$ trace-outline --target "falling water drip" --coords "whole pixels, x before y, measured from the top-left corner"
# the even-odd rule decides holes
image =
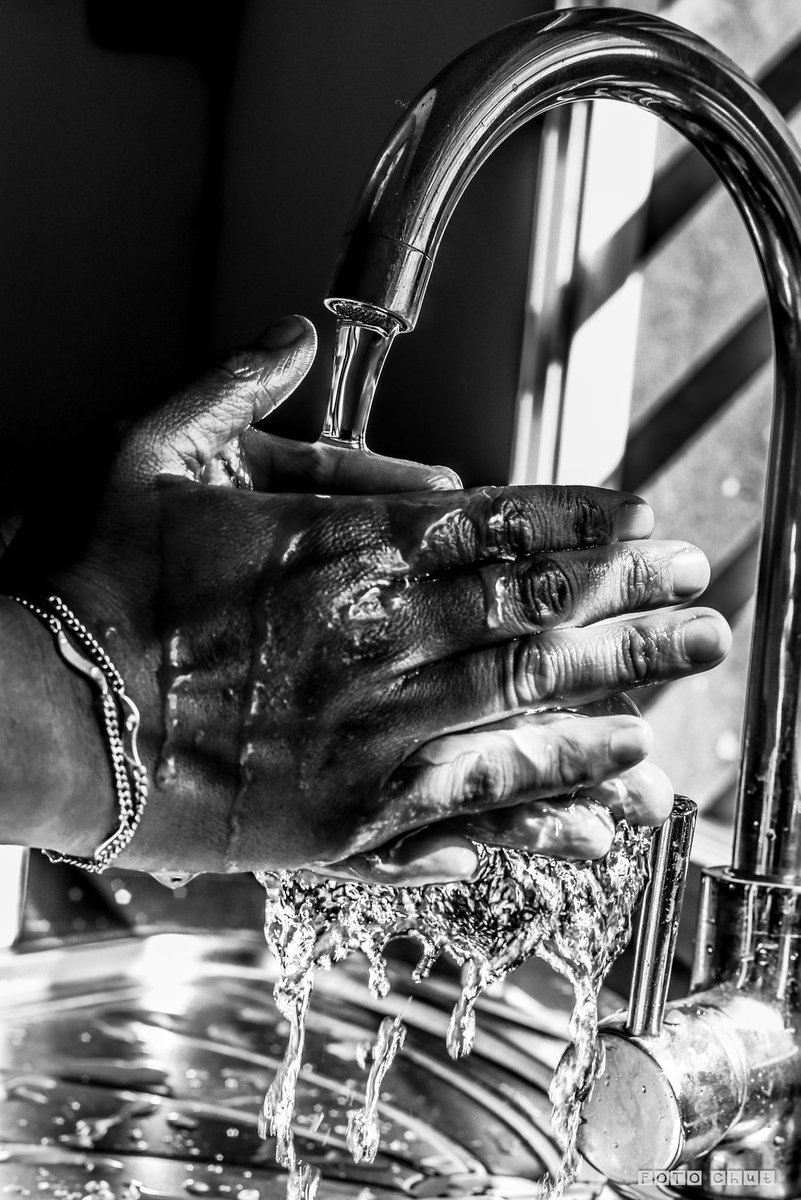
[[[380,1135],[377,1111],[381,1085],[405,1039],[406,1029],[399,1017],[387,1017],[381,1022],[375,1046],[372,1051],[372,1062],[365,1092],[365,1105],[351,1116],[347,1136],[348,1147],[356,1164],[362,1161],[373,1163],[379,1147]]]
[[[306,1163],[299,1165],[297,1172],[290,1176],[287,1192],[287,1200],[315,1200],[321,1178],[321,1173],[318,1168]],[[239,1192],[240,1200],[243,1193]]]
[[[466,973],[460,996],[452,1012],[446,1037],[446,1046],[451,1057],[455,1059],[469,1054],[473,1046],[476,1029],[475,1003],[488,984],[485,975],[485,964],[480,965],[473,960],[467,963]]]
[[[266,1096],[259,1118],[258,1130],[261,1137],[266,1138],[268,1133],[276,1136],[276,1160],[295,1174],[296,1162],[291,1126],[297,1081],[300,1068],[305,1037],[305,1027],[313,979],[313,968],[300,972],[296,977],[284,977],[276,988],[276,1002],[281,1013],[290,1024],[289,1041],[285,1057]]]

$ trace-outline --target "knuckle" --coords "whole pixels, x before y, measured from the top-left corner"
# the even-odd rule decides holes
[[[610,539],[609,521],[607,515],[597,500],[585,494],[580,494],[574,498],[574,524],[577,540],[580,545],[588,547],[607,544]]]
[[[540,556],[524,567],[520,574],[519,584],[520,596],[524,616],[539,625],[548,625],[564,621],[570,617],[574,607],[574,587],[566,572],[552,557]]]
[[[233,352],[218,362],[217,367],[222,385],[230,381],[237,381],[259,376],[259,362],[252,351],[241,349]]]
[[[627,585],[628,600],[636,607],[644,605],[652,595],[659,576],[659,572],[656,565],[648,554],[637,548],[629,548],[627,554],[628,558]]]
[[[530,505],[524,495],[506,489],[496,488],[485,488],[472,495],[471,514],[481,556],[495,558],[499,552],[508,557],[510,549],[516,553],[529,554],[536,548],[537,535]]]
[[[594,778],[593,760],[588,748],[568,739],[556,739],[553,746],[554,764],[554,782],[560,788],[570,789],[574,787],[592,782]]]
[[[481,807],[493,807],[509,796],[513,786],[513,774],[509,762],[503,755],[491,752],[483,754],[472,763],[470,769],[466,772],[462,789],[462,801],[467,805]]]
[[[421,540],[420,561],[437,569],[443,560],[455,557],[458,561],[471,562],[476,556],[476,546],[481,543],[477,537],[477,528],[479,523],[468,509],[458,507],[437,517],[425,527]]]
[[[501,681],[503,695],[509,708],[537,704],[555,699],[559,694],[563,677],[563,663],[560,655],[553,645],[541,638],[515,640],[499,650]]]
[[[624,626],[621,635],[620,650],[624,674],[626,678],[638,683],[648,682],[657,674],[659,665],[659,647],[654,637],[647,632],[635,626]]]
[[[501,522],[505,543],[520,553],[528,553],[534,548],[535,532],[529,507],[521,497],[511,494],[503,498],[501,505]]]

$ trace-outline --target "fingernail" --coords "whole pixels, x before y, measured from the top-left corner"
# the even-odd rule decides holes
[[[690,663],[706,663],[718,660],[727,652],[731,641],[731,633],[721,618],[714,618],[706,615],[690,620],[683,628],[683,643],[685,652]]]
[[[652,734],[649,726],[641,720],[635,720],[615,728],[609,739],[609,749],[611,757],[619,765],[638,763],[647,755],[652,743]]]
[[[288,347],[297,342],[308,326],[298,317],[293,315],[283,318],[274,324],[259,337],[258,344],[268,349],[280,349]]]
[[[643,500],[623,505],[616,513],[613,522],[613,536],[620,540],[632,540],[650,537],[653,530],[654,522],[653,510]]]
[[[699,593],[705,589],[709,582],[710,576],[710,568],[706,556],[699,550],[693,547],[681,551],[672,559],[673,591],[678,596],[687,596]]]
[[[441,490],[445,491],[454,490],[460,490],[464,487],[460,476],[449,468],[441,466],[432,467],[431,473],[427,482],[427,487],[431,490]]]

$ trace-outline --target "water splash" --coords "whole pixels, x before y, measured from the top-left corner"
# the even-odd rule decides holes
[[[499,848],[478,847],[481,863],[477,877],[467,882],[402,889],[322,878],[308,871],[257,874],[266,891],[265,936],[281,967],[274,994],[280,1011],[291,1024],[286,1056],[265,1101],[262,1132],[276,1135],[278,1161],[290,1169],[289,1196],[296,1200],[311,1200],[318,1184],[295,1157],[291,1128],[306,1020],[316,967],[329,968],[357,950],[365,954],[370,964],[370,989],[384,997],[389,989],[384,949],[390,938],[411,935],[421,943],[423,952],[414,977],[423,978],[443,952],[464,967],[463,986],[450,1021],[445,1044],[453,1059],[469,1053],[475,1036],[475,1005],[482,992],[533,954],[569,980],[576,1000],[570,1026],[571,1045],[555,1072],[550,1091],[554,1129],[562,1155],[557,1172],[539,1183],[541,1196],[555,1200],[574,1179],[579,1165],[576,1141],[581,1107],[601,1067],[597,1046],[597,995],[610,965],[629,940],[633,910],[647,874],[650,831],[619,822],[609,854],[601,862],[562,862]],[[399,1017],[384,1019],[373,1052],[363,1108],[351,1116],[347,1142],[355,1161],[372,1161],[378,1147],[377,1105],[381,1083],[403,1041],[404,1027]]]
[[[289,1041],[284,1059],[265,1097],[258,1125],[259,1135],[265,1139],[270,1133],[276,1137],[276,1160],[295,1176],[297,1168],[291,1125],[294,1109],[296,1085],[302,1059],[306,1019],[312,987],[314,969],[313,965],[295,975],[281,980],[283,986],[276,985],[275,993],[277,1006],[290,1025]]]

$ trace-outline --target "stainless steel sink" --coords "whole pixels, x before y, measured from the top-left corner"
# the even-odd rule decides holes
[[[195,1195],[260,1200],[286,1195],[286,1176],[274,1163],[274,1144],[258,1139],[256,1124],[261,1101],[284,1049],[286,1026],[271,1000],[274,967],[263,943],[238,932],[204,936],[171,933],[8,953],[0,960],[0,1075],[6,1098],[0,1109],[0,1193],[70,1195],[180,1197]],[[353,959],[318,975],[298,1093],[296,1140],[299,1156],[323,1170],[319,1197],[533,1197],[536,1180],[559,1161],[549,1124],[548,1082],[565,1043],[571,998],[565,984],[537,963],[526,966],[525,990],[513,983],[481,1002],[477,1043],[471,1057],[454,1064],[445,1053],[444,1036],[458,984],[447,969],[412,990],[408,968],[400,960],[391,966],[392,992],[380,1001],[367,991],[365,964]],[[354,1165],[344,1143],[348,1111],[359,1104],[366,1074],[357,1066],[357,1046],[374,1037],[382,1015],[401,1010],[409,1030],[406,1045],[387,1080],[381,1103],[382,1145],[374,1164]],[[601,1179],[590,1177],[575,1190],[594,1197],[604,1188]]]

